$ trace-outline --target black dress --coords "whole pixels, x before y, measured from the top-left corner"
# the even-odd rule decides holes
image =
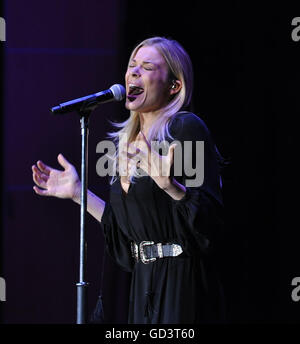
[[[186,141],[193,141],[193,154],[189,154],[189,159],[193,159],[194,165],[196,156],[195,141],[204,141],[204,181],[201,187],[187,187],[185,197],[178,201],[170,197],[166,192],[159,188],[149,175],[134,179],[135,183],[130,184],[128,194],[123,191],[119,179],[111,185],[110,196],[110,202],[106,203],[101,223],[104,233],[108,253],[123,270],[132,272],[129,306],[128,323],[177,324],[185,324],[223,321],[224,307],[222,289],[216,273],[214,258],[214,242],[222,228],[222,199],[220,189],[220,178],[215,146],[206,125],[199,117],[189,112],[178,112],[169,125],[169,130],[173,138],[181,142]],[[131,241],[138,243],[145,240],[157,243],[176,243],[182,246],[183,253],[176,257],[165,257],[148,264],[140,262],[135,262],[131,252]],[[184,173],[182,177],[175,176],[176,180],[184,185],[188,178]]]

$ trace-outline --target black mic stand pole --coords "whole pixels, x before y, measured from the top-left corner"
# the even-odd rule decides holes
[[[88,284],[85,280],[86,276],[87,248],[85,229],[87,205],[88,173],[88,136],[89,130],[88,126],[89,122],[89,116],[92,110],[88,109],[87,110],[79,111],[81,126],[81,175],[80,218],[80,250],[79,273],[79,282],[76,284],[77,288],[77,324],[85,324],[87,321],[87,288]]]
[[[78,111],[80,116],[82,141],[81,150],[81,184],[80,207],[80,251],[79,274],[79,282],[76,283],[77,289],[77,324],[83,324],[87,323],[87,288],[88,284],[85,280],[86,276],[87,248],[85,229],[85,223],[87,208],[87,189],[88,184],[87,177],[88,166],[87,162],[88,154],[88,131],[89,117],[91,113],[99,104],[99,99],[98,101],[99,94],[97,93],[92,96],[85,97],[85,101],[78,103],[82,106]],[[105,102],[110,101],[114,99],[118,101],[122,100],[125,94],[125,88],[121,85],[113,85],[109,91],[102,92],[102,96],[106,93],[106,98]],[[64,113],[64,106],[65,106],[73,101],[62,104],[51,109],[52,113]],[[74,111],[74,109],[70,107],[69,111]],[[75,100],[75,107],[77,107],[76,102]],[[104,102],[103,98],[101,102]],[[84,99],[82,98],[78,100]]]

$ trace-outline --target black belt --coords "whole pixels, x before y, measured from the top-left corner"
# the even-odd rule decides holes
[[[152,241],[142,241],[139,245],[134,242],[131,242],[131,247],[132,255],[137,262],[141,261],[145,264],[155,261],[157,258],[170,257],[175,257],[181,254],[183,251],[180,245],[176,244],[167,243],[167,244],[158,243],[156,244]]]

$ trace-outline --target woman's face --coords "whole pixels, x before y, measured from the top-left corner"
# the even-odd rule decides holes
[[[142,46],[137,52],[133,59],[129,61],[128,69],[125,76],[126,86],[126,102],[125,106],[129,110],[137,111],[141,113],[153,112],[158,110],[167,104],[170,96],[170,85],[168,77],[168,67],[165,60],[154,46]]]

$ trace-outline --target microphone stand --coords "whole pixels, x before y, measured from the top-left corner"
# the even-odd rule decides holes
[[[85,324],[87,321],[87,288],[88,284],[85,280],[86,276],[87,246],[85,228],[86,218],[87,204],[88,168],[88,138],[89,130],[88,126],[89,122],[89,116],[92,110],[88,108],[79,111],[81,126],[81,175],[80,218],[80,241],[79,282],[76,284],[77,288],[77,324]]]
[[[79,282],[76,283],[77,289],[77,324],[85,324],[87,321],[87,289],[88,283],[85,281],[86,275],[87,247],[85,231],[85,223],[87,208],[87,187],[88,183],[87,179],[88,163],[87,165],[88,149],[88,133],[89,117],[91,113],[99,104],[100,98],[102,103],[114,100],[120,101],[124,98],[125,90],[123,86],[117,84],[112,86],[109,90],[103,91],[90,96],[85,97],[72,101],[61,104],[58,106],[51,108],[52,113],[57,114],[73,111],[80,105],[81,107],[78,111],[80,116],[82,141],[81,148],[81,184],[80,207],[80,245],[79,278]]]

